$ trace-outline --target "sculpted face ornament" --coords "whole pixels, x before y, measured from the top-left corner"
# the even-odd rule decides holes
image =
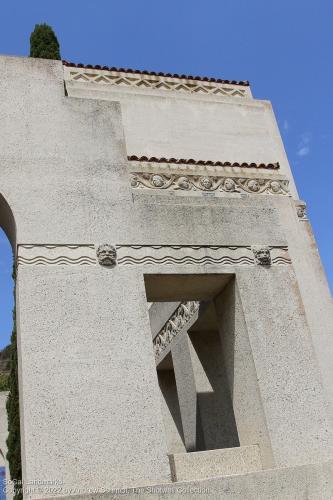
[[[133,187],[137,187],[139,184],[138,178],[137,176],[133,176],[131,180],[131,186]]]
[[[306,212],[306,206],[304,205],[299,205],[296,210],[297,212],[297,216],[301,219],[305,219],[307,215]]]
[[[117,256],[116,249],[114,246],[107,244],[101,244],[97,249],[97,256],[99,264],[105,266],[115,266],[117,262]]]
[[[225,191],[229,192],[233,192],[236,191],[236,185],[232,178],[227,178],[224,183],[224,187]]]
[[[187,177],[183,176],[184,177],[180,177],[177,182],[177,185],[180,189],[187,190],[190,188],[190,183]]]
[[[271,258],[270,251],[269,247],[265,246],[259,247],[261,246],[254,246],[253,245],[252,250],[254,254],[256,264],[260,265],[267,266],[271,265]]]
[[[277,181],[272,181],[270,184],[270,188],[272,192],[277,193],[280,191],[280,183]]]
[[[159,188],[160,186],[161,188],[164,184],[164,180],[162,176],[157,174],[152,176],[151,181],[152,185]]]
[[[258,181],[253,179],[248,182],[248,187],[251,191],[256,192],[258,192],[260,190],[260,186]]]
[[[203,177],[200,179],[200,183],[203,188],[207,190],[209,190],[212,186],[212,180],[208,177]]]

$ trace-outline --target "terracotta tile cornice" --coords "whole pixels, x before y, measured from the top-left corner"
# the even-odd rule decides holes
[[[124,73],[125,73],[156,76],[174,78],[191,80],[195,80],[205,82],[235,85],[244,86],[249,86],[249,82],[245,81],[227,80],[216,78],[203,77],[199,76],[183,75],[169,73],[149,71],[145,70],[138,70],[126,68],[122,68],[112,67],[97,65],[85,65],[80,63],[78,64],[70,62],[64,60],[62,61],[63,65],[69,67],[91,69]]]
[[[228,167],[251,168],[260,169],[277,170],[281,167],[278,162],[265,164],[266,163],[258,163],[250,162],[252,163],[242,162],[243,163],[235,162],[209,161],[202,160],[186,159],[166,158],[162,158],[142,156],[130,155],[128,157],[128,161],[148,162],[157,163],[185,164],[190,165],[213,166]]]

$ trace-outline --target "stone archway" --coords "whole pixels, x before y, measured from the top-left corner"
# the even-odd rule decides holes
[[[19,425],[18,420],[13,415],[18,413],[18,399],[17,390],[13,390],[14,379],[9,375],[13,373],[13,368],[11,360],[13,357],[13,345],[16,352],[16,330],[13,330],[13,307],[15,307],[15,299],[13,299],[13,292],[15,286],[12,278],[13,262],[16,252],[16,226],[12,210],[3,195],[0,192],[0,224],[1,232],[0,237],[2,250],[0,258],[2,267],[1,292],[0,296],[2,313],[1,330],[5,335],[1,339],[1,349],[6,348],[3,352],[1,368],[1,372],[3,376],[4,384],[0,393],[0,422],[1,434],[0,445],[1,457],[0,461],[2,478],[8,481],[10,477],[9,467],[10,468],[13,475],[13,449],[18,453],[17,461],[19,469],[21,469],[20,453],[18,447],[14,444],[13,435],[18,436],[19,430],[17,428]],[[12,446],[9,451],[11,466],[7,460],[7,443],[8,429],[10,429]],[[13,417],[9,420],[6,412],[9,404],[9,413]],[[17,479],[21,479],[20,473]],[[12,476],[16,479],[16,475]]]
[[[9,205],[4,196],[0,193],[0,226],[4,231],[8,238],[11,244],[14,256],[16,253],[16,225],[13,213]]]

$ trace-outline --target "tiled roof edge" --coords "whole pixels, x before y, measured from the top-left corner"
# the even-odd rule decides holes
[[[137,70],[126,68],[122,68],[110,67],[98,65],[85,65],[80,63],[78,64],[70,62],[63,60],[62,62],[64,66],[78,68],[92,69],[109,71],[122,72],[136,74],[158,76],[164,77],[194,80],[205,82],[217,83],[237,85],[242,86],[249,86],[249,81],[224,80],[224,79],[204,77],[199,76],[183,75],[168,73],[158,72],[143,70]]]
[[[151,157],[143,156],[139,157],[134,155],[128,156],[128,161],[135,161],[148,162],[161,163],[184,164],[200,165],[205,166],[235,167],[247,168],[266,169],[276,170],[280,168],[279,162],[271,163],[267,164],[261,163],[259,164],[254,162],[250,163],[245,162],[241,163],[235,162],[209,161],[189,159],[163,158]]]

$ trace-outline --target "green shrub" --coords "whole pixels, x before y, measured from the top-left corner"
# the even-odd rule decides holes
[[[36,24],[34,30],[31,34],[30,39],[30,57],[39,58],[59,60],[61,59],[59,45],[57,38],[52,28],[48,25],[44,23],[45,24]]]
[[[7,373],[0,373],[0,392],[4,391],[8,391],[9,389],[9,381],[8,383],[9,374]]]

